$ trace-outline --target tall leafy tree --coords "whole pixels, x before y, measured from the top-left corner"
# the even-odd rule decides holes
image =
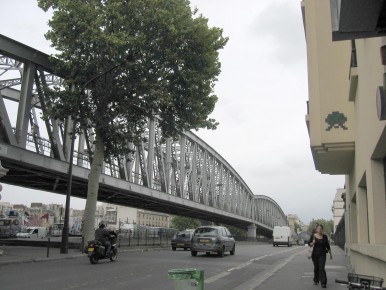
[[[108,156],[127,152],[127,142],[136,142],[140,137],[147,119],[153,113],[161,118],[160,125],[164,136],[176,136],[178,131],[202,128],[215,129],[218,122],[208,117],[214,108],[217,98],[213,93],[214,84],[220,72],[220,64],[217,52],[225,46],[227,38],[222,35],[222,29],[208,26],[208,20],[190,8],[188,0],[37,0],[39,7],[46,11],[51,9],[53,14],[46,37],[58,51],[55,69],[57,73],[66,75],[68,90],[51,93],[52,110],[49,115],[63,120],[71,116],[80,118],[80,127],[92,129],[95,136],[95,148],[93,154],[89,179],[83,233],[85,240],[93,238],[94,216],[99,186],[99,179],[103,160]],[[76,104],[82,88],[88,83],[88,92],[79,99],[79,108]],[[117,68],[109,71],[113,67]]]
[[[295,222],[294,225],[294,229],[295,233],[300,233],[302,230],[302,228],[300,224]]]
[[[326,235],[330,237],[333,232],[334,228],[333,224],[333,220],[317,219],[313,219],[310,223],[308,228],[308,232],[313,233],[315,230],[317,225],[323,225],[323,230]]]
[[[194,229],[200,226],[201,226],[201,221],[197,219],[187,217],[179,216],[173,216],[172,220],[171,227],[180,230],[190,229]]]

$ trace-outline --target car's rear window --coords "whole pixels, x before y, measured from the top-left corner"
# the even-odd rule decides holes
[[[213,228],[199,228],[195,230],[194,236],[214,236],[212,237],[218,236],[218,232],[217,229]]]
[[[186,237],[190,237],[190,233],[186,232],[181,232],[177,234],[177,237],[185,238]]]

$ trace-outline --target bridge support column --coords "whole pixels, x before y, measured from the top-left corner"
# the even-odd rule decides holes
[[[256,240],[256,228],[255,224],[252,224],[248,226],[248,239],[251,240]]]
[[[1,159],[0,162],[0,178],[6,175],[9,170],[10,169],[7,169],[3,168],[1,164]]]

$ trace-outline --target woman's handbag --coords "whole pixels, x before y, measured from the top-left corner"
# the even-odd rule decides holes
[[[311,259],[313,250],[313,247],[309,247],[307,250],[306,255],[308,259]]]

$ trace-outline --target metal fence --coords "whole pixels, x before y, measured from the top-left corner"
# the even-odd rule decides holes
[[[179,231],[172,229],[167,230],[147,229],[135,229],[119,233],[118,238],[118,247],[125,246],[147,246],[166,245],[170,244],[171,240],[176,232]]]
[[[118,247],[143,246],[166,246],[171,244],[171,240],[178,230],[174,229],[163,230],[145,229],[136,229],[118,233],[118,239],[117,241]],[[236,242],[256,243],[257,242],[268,243],[272,243],[272,239],[260,237],[254,238],[249,238],[245,236],[239,235],[234,236]]]

